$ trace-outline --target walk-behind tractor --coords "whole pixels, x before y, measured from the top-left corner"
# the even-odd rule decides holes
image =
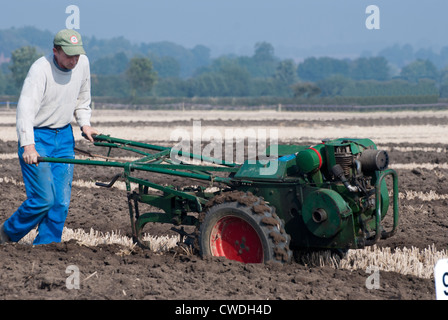
[[[246,263],[278,262],[283,263],[290,261],[293,251],[322,250],[346,251],[371,245],[394,234],[398,224],[398,181],[396,172],[388,167],[389,160],[387,152],[379,150],[370,139],[341,139],[329,140],[313,146],[291,145],[271,145],[265,150],[270,159],[249,159],[240,164],[220,160],[167,147],[120,139],[104,135],[96,135],[94,145],[106,151],[101,161],[89,157],[82,159],[38,158],[42,162],[57,162],[122,168],[123,172],[117,175],[108,184],[96,183],[101,186],[110,187],[120,178],[125,179],[133,240],[143,247],[149,247],[144,238],[144,227],[149,223],[169,223],[181,234],[182,241],[194,239],[201,256],[221,256]],[[158,184],[150,180],[154,173],[182,177],[182,179],[209,181],[201,186],[187,186],[179,187]],[[114,149],[121,149],[134,155],[133,161],[111,158]],[[173,161],[173,155],[191,159],[198,159],[200,163]],[[386,219],[391,197],[393,212],[391,218]],[[151,209],[143,213],[142,206]]]

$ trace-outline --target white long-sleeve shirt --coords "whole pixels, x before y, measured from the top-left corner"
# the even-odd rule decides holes
[[[16,120],[17,122],[16,126],[19,142],[21,147],[32,144],[34,144],[34,127],[38,127],[61,128],[72,122],[74,115],[79,126],[90,125],[91,110],[90,105],[91,101],[90,86],[90,69],[88,57],[84,55],[80,55],[79,60],[75,68],[69,71],[60,70],[55,64],[53,60],[53,54],[39,58],[34,62],[29,71],[23,85],[17,108]]]

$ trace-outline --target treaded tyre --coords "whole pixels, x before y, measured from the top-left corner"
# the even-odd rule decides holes
[[[208,209],[201,218],[202,222],[199,231],[199,243],[201,256],[222,256],[228,259],[246,263],[264,263],[271,262],[286,263],[290,262],[292,254],[289,248],[290,237],[284,232],[283,221],[275,214],[275,208],[270,206],[261,198],[257,197],[252,194],[239,191],[234,191],[215,196],[207,205]]]

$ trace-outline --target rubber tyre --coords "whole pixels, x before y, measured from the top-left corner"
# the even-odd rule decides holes
[[[199,241],[200,251],[202,256],[222,256],[228,259],[245,263],[266,263],[270,262],[287,263],[291,261],[292,253],[289,248],[290,237],[285,233],[283,223],[275,213],[275,209],[265,203],[263,199],[244,193],[239,193],[239,200],[227,201],[213,205],[206,211],[199,229]],[[228,198],[235,198],[235,192],[233,196]]]

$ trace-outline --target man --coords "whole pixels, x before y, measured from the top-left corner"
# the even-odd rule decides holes
[[[26,190],[27,198],[17,210],[0,228],[0,243],[17,242],[38,225],[38,233],[33,244],[44,244],[61,241],[62,232],[68,212],[73,174],[73,164],[38,163],[38,157],[74,158],[74,139],[71,124],[73,117],[89,141],[93,141],[92,134],[99,134],[90,124],[91,109],[90,80],[90,72],[89,61],[85,54],[80,34],[73,30],[64,29],[57,33],[54,38],[53,54],[40,58],[32,65],[24,82],[17,108],[18,153]]]

